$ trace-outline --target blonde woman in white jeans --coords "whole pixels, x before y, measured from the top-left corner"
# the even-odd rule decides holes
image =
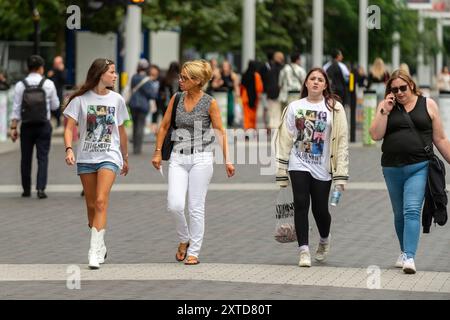
[[[213,154],[211,150],[211,145],[214,140],[207,133],[212,125],[222,149],[225,160],[225,169],[228,177],[232,177],[236,171],[228,156],[228,146],[225,131],[222,124],[220,110],[215,100],[210,96],[202,91],[202,87],[211,79],[212,71],[210,64],[204,60],[189,61],[183,65],[179,79],[180,86],[179,101],[178,105],[174,106],[175,95],[171,99],[157,135],[156,147],[152,162],[153,166],[159,171],[162,159],[161,150],[162,145],[171,123],[172,112],[176,112],[176,130],[171,139],[175,140],[174,147],[170,159],[168,178],[168,210],[174,215],[177,233],[180,242],[176,254],[176,261],[183,261],[187,265],[195,265],[199,263],[199,255],[204,235],[205,203],[208,186],[213,173]],[[188,209],[190,222],[188,226],[184,213],[186,194],[188,192]]]

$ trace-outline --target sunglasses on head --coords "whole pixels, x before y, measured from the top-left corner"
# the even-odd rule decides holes
[[[184,82],[190,80],[190,78],[186,76],[182,75],[180,75],[179,78],[180,81]]]
[[[400,91],[403,92],[407,91],[408,86],[407,85],[403,85],[399,87],[391,87],[391,92],[395,94],[396,94]]]

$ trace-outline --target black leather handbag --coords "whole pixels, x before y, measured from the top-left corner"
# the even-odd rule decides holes
[[[169,128],[166,134],[163,144],[161,148],[162,160],[166,161],[170,159],[170,156],[173,149],[174,144],[174,140],[172,138],[173,131],[176,130],[176,113],[180,98],[181,94],[180,93],[176,93],[176,94],[172,110],[171,121],[170,127]]]

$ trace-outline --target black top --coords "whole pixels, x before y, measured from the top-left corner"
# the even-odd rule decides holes
[[[66,82],[66,76],[65,71],[60,70],[56,69],[52,69],[53,71],[53,76],[48,78],[53,81],[57,92],[57,95],[59,99],[61,105],[63,102],[63,89]]]
[[[419,140],[410,127],[399,106],[395,105],[388,117],[387,127],[382,146],[382,152],[381,165],[385,167],[394,167],[417,163],[428,160],[427,154],[424,150],[423,142]],[[416,105],[409,114],[417,130],[427,144],[432,147],[432,121],[427,111],[426,102],[426,98],[419,95]]]
[[[260,76],[262,76],[263,86],[264,91],[267,95],[267,98],[272,100],[276,100],[278,98],[280,90],[279,83],[279,75],[283,67],[283,65],[277,63],[273,63],[270,65],[270,69],[268,69]]]
[[[221,74],[223,82],[222,87],[220,87],[228,92],[232,92],[234,88],[233,80],[230,73],[230,75],[224,75],[222,72]]]

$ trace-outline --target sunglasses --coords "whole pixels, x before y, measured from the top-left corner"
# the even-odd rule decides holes
[[[395,94],[396,94],[400,91],[403,92],[407,91],[408,87],[407,85],[403,85],[399,87],[391,87],[391,92]]]
[[[179,78],[180,81],[183,82],[190,80],[190,78],[186,76],[182,75],[180,75]]]

